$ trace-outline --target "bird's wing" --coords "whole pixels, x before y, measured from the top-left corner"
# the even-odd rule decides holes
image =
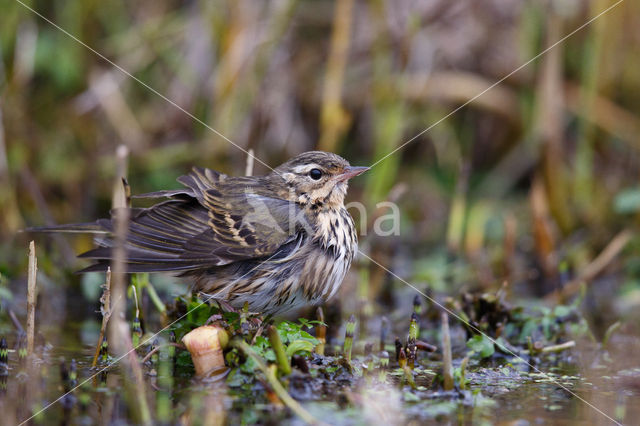
[[[177,179],[185,185],[184,189],[146,194],[150,197],[168,196],[172,198],[148,208],[133,210],[127,238],[127,263],[129,272],[179,270],[184,271],[227,264],[241,260],[262,258],[275,255],[280,247],[294,239],[303,224],[301,210],[296,204],[266,195],[260,188],[258,178],[231,178],[208,169],[194,168],[192,173]],[[81,256],[104,263],[111,258],[112,239],[108,237],[97,241],[101,246]],[[112,221],[105,219],[97,223],[103,228],[112,232]],[[86,270],[104,269],[99,265],[94,265]]]

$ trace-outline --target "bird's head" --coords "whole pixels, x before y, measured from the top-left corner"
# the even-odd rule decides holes
[[[348,187],[348,180],[368,170],[368,167],[353,167],[344,158],[332,153],[317,151],[311,151],[300,154],[276,168],[269,176],[272,181],[281,187],[277,189],[283,198],[314,208],[332,208],[342,206]]]

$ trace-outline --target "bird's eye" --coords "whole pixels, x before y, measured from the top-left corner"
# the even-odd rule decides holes
[[[309,176],[314,180],[319,180],[322,176],[322,171],[316,168],[309,170]]]

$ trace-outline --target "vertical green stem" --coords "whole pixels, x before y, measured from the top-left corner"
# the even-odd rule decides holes
[[[353,339],[355,331],[356,321],[355,316],[352,314],[349,319],[346,326],[344,346],[343,349],[343,353],[347,361],[351,362],[351,356],[353,343]]]
[[[325,351],[326,339],[326,333],[327,329],[325,324],[324,326],[324,315],[322,307],[318,307],[316,313],[317,311],[317,318],[322,324],[317,324],[316,329],[316,337],[319,342],[315,349],[315,352],[320,355],[324,355]]]
[[[285,349],[278,332],[277,328],[270,324],[267,329],[268,337],[271,345],[276,357],[277,364],[281,374],[288,375],[291,373],[291,367],[288,359],[286,355]]]
[[[156,410],[158,422],[162,424],[170,424],[172,410],[171,403],[171,394],[173,386],[173,374],[172,370],[173,358],[172,353],[175,353],[175,347],[171,345],[160,351],[158,370],[158,385],[160,389],[156,397]]]
[[[418,317],[416,313],[414,312],[411,317],[409,329],[409,337],[415,340],[419,339],[419,328]]]

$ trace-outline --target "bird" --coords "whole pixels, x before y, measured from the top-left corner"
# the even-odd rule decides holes
[[[176,273],[191,280],[193,290],[236,309],[248,305],[250,311],[269,315],[280,314],[303,306],[323,304],[337,293],[357,251],[357,235],[353,219],[344,205],[349,180],[367,171],[369,167],[356,167],[337,154],[319,151],[309,151],[296,156],[262,176],[233,177],[207,168],[193,167],[191,172],[177,179],[184,188],[140,194],[134,198],[165,199],[145,208],[128,208],[130,219],[124,245],[126,256],[125,267],[126,273],[157,272]],[[95,240],[97,247],[79,255],[96,262],[79,272],[105,271],[111,262],[114,244],[115,213],[112,209],[111,216],[91,223],[63,225],[31,229],[48,232],[81,232],[97,234]]]

